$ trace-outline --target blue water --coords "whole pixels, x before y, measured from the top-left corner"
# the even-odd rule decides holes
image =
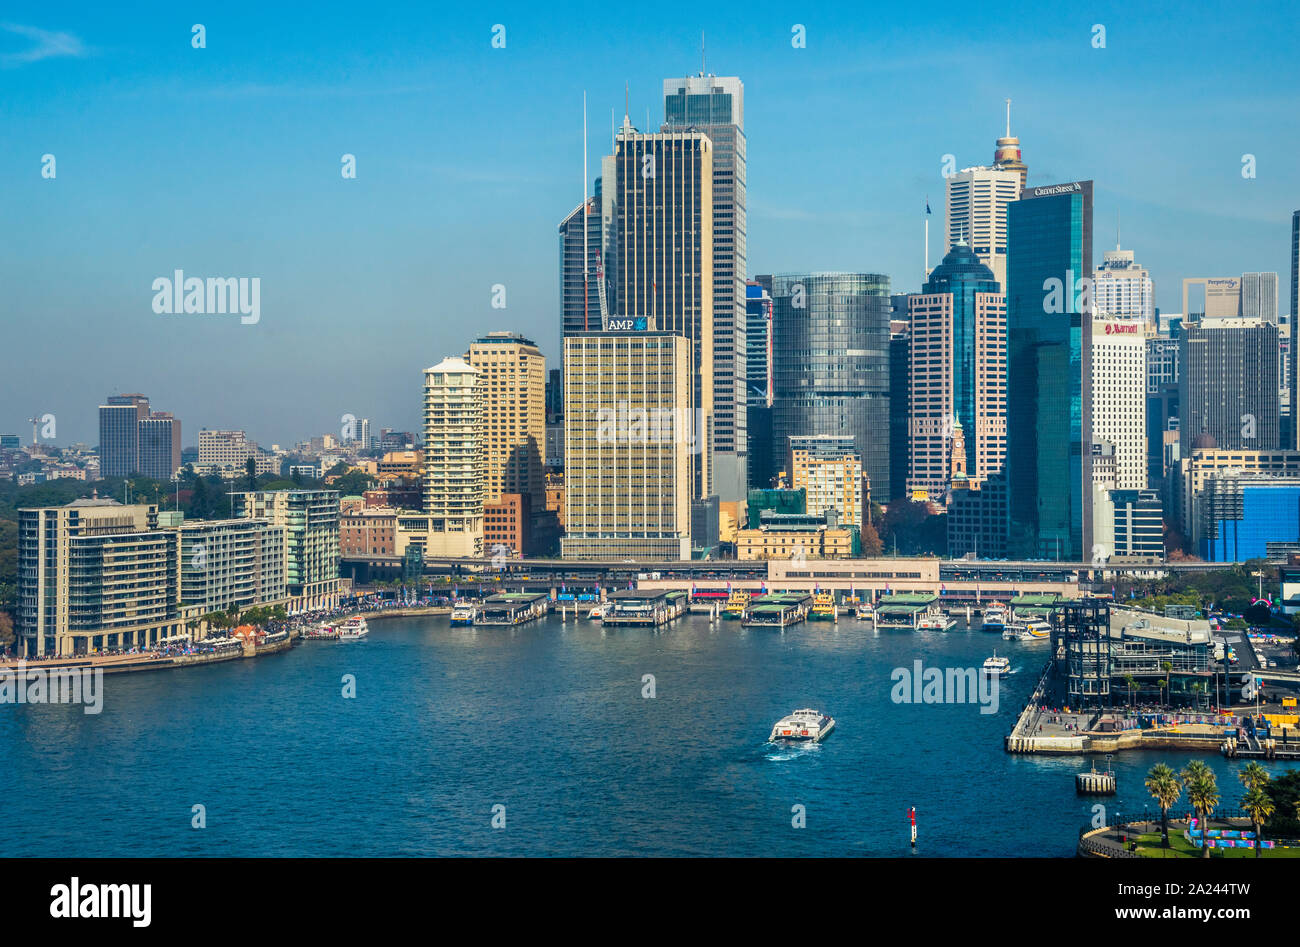
[[[1088,760],[1006,755],[1001,744],[1047,657],[1046,645],[1009,642],[980,632],[877,632],[859,623],[805,624],[783,633],[691,616],[657,631],[548,620],[521,628],[451,628],[445,619],[376,620],[366,641],[306,643],[285,654],[184,670],[107,677],[101,715],[68,706],[0,705],[1,856],[778,855],[901,855],[909,853],[907,807],[917,807],[921,856],[1072,855],[1079,826],[1089,821],[1094,800],[1075,796],[1072,777]],[[891,701],[891,671],[920,658],[927,667],[978,667],[996,646],[1017,671],[1003,682],[998,714],[981,714],[976,704],[904,704]],[[821,745],[783,748],[764,742],[775,719],[804,705],[826,710],[838,720],[834,734]],[[1116,756],[1120,794],[1101,801],[1113,811],[1136,812],[1145,802],[1141,776],[1157,760],[1179,767],[1189,754],[1154,752]],[[1238,802],[1235,768],[1216,754],[1205,757],[1218,773],[1225,806]],[[206,829],[191,827],[195,804],[206,807]],[[342,677],[355,675],[356,699],[344,699]],[[642,698],[645,674],[655,675],[655,698]],[[505,828],[491,826],[496,805],[504,805]],[[792,827],[795,805],[804,806],[805,828]]]

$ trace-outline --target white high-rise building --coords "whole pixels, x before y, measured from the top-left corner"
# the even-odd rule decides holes
[[[1278,323],[1278,274],[1274,272],[1243,273],[1241,288],[1241,317],[1246,318],[1257,318],[1265,322]]]
[[[1153,284],[1148,271],[1134,261],[1133,250],[1123,250],[1117,245],[1115,250],[1104,252],[1102,264],[1095,269],[1093,283],[1093,299],[1096,311],[1100,314],[1129,318],[1140,318],[1145,323],[1154,327],[1155,315]]]
[[[483,555],[484,512],[487,486],[486,443],[486,396],[482,371],[461,358],[450,357],[425,370],[424,512],[428,516],[426,555],[478,557]]]
[[[1114,446],[1114,490],[1139,490],[1147,488],[1146,381],[1146,323],[1135,316],[1124,318],[1098,314],[1093,318],[1090,345],[1085,354],[1087,372],[1091,381],[1091,428],[1088,441],[1093,445],[1107,443]]]
[[[945,248],[955,246],[960,238],[973,250],[980,262],[989,267],[1002,290],[1006,290],[1007,205],[1019,199],[1022,181],[1020,171],[983,167],[970,167],[949,176],[946,181]]]

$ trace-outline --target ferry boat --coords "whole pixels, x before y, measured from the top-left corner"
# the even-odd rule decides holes
[[[744,618],[744,614],[750,603],[751,599],[750,593],[746,589],[736,588],[731,591],[722,613],[722,618],[726,620],[740,620]]]
[[[768,742],[787,741],[808,741],[816,743],[825,739],[836,726],[833,718],[816,710],[807,708],[797,710],[780,720],[773,726]]]
[[[854,611],[855,617],[859,620],[874,621],[874,609],[871,603],[866,601],[856,604]]]
[[[358,640],[368,636],[368,626],[363,616],[349,619],[337,626],[338,640]]]
[[[609,611],[610,607],[609,603],[602,603],[595,606],[588,612],[586,617],[591,620],[599,620],[604,618]]]
[[[998,656],[995,651],[993,656],[985,660],[982,667],[983,673],[989,676],[998,677],[1008,674],[1010,670],[1010,662],[1008,658]]]
[[[1001,605],[993,604],[985,608],[982,615],[982,631],[1000,634],[1006,630],[1007,616],[1006,610]]]
[[[473,605],[461,604],[453,607],[450,618],[450,624],[454,626],[459,625],[473,625],[475,616],[475,609]]]
[[[1007,624],[1002,637],[1022,641],[1045,640],[1050,636],[1051,627],[1047,622],[1036,619],[1016,619]]]
[[[944,614],[940,609],[933,608],[919,619],[917,626],[918,630],[927,630],[948,631],[956,627],[957,623],[956,619]]]
[[[815,593],[809,617],[810,620],[819,620],[830,621],[837,619],[837,611],[834,593],[830,591],[819,591]]]

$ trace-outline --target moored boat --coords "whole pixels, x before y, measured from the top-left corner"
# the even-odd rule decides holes
[[[358,640],[368,635],[368,626],[364,617],[354,617],[347,620],[337,626],[338,640]]]
[[[859,620],[874,621],[874,609],[871,603],[866,601],[856,604],[854,611],[855,617]]]
[[[475,608],[471,605],[461,604],[453,607],[450,618],[450,625],[473,625],[475,616]]]
[[[750,592],[741,588],[736,588],[731,591],[722,613],[722,618],[726,620],[742,620],[751,600]]]
[[[822,620],[826,621],[837,620],[837,610],[834,593],[830,591],[819,591],[814,594],[813,602],[809,616],[809,620]]]
[[[1006,630],[1007,616],[1006,610],[1000,605],[992,604],[985,608],[982,614],[981,627],[983,631],[993,633],[1002,633]]]

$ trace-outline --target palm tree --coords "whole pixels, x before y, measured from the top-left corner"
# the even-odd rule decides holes
[[[1132,674],[1125,674],[1124,678],[1129,694],[1129,702],[1130,710],[1132,709],[1133,697],[1133,693],[1138,683]]]
[[[1169,848],[1168,827],[1168,811],[1177,802],[1182,792],[1182,785],[1173,770],[1164,763],[1159,763],[1152,767],[1147,776],[1145,785],[1152,798],[1157,802],[1161,812],[1162,846]]]
[[[1204,774],[1196,776],[1186,782],[1188,798],[1199,816],[1202,830],[1202,858],[1209,858],[1208,831],[1209,815],[1220,801],[1216,777],[1202,762],[1201,767],[1205,767]]]
[[[1258,762],[1250,761],[1238,771],[1238,779],[1246,789],[1266,788],[1270,780],[1270,776],[1267,770]]]
[[[1165,678],[1164,682],[1165,688],[1165,702],[1168,706],[1170,699],[1170,691],[1172,664],[1168,661],[1162,661],[1161,666],[1162,670],[1165,674]]]
[[[1260,857],[1260,846],[1263,824],[1269,820],[1275,811],[1275,806],[1271,798],[1262,785],[1256,784],[1250,786],[1242,801],[1242,808],[1249,813],[1255,832],[1255,858]]]

